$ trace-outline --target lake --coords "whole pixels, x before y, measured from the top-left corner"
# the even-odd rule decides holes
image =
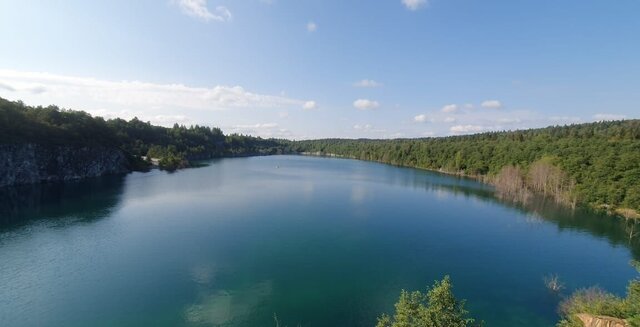
[[[467,310],[490,326],[553,326],[557,319],[556,307],[562,296],[575,289],[595,285],[623,295],[628,281],[637,275],[628,262],[640,256],[640,244],[628,240],[624,221],[580,210],[574,211],[538,201],[526,207],[499,200],[491,187],[471,180],[431,172],[360,161],[299,156],[274,156],[212,160],[207,166],[168,173],[157,170],[72,183],[13,188],[0,190],[0,320],[4,326],[275,326],[274,313],[282,326],[373,326],[381,313],[390,313],[401,289],[420,290],[449,274],[458,297],[467,299]],[[542,278],[556,273],[567,287],[560,295],[547,291]]]

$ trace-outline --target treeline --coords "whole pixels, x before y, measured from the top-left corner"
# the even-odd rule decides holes
[[[87,112],[61,109],[56,106],[38,107],[26,106],[21,101],[13,102],[0,98],[0,144],[11,144],[30,143],[50,145],[97,146],[118,147],[130,156],[132,165],[141,169],[146,164],[138,159],[144,156],[159,159],[161,167],[170,170],[188,166],[190,160],[195,160],[226,156],[282,153],[281,141],[235,134],[226,136],[220,129],[197,125],[188,127],[176,124],[171,128],[156,126],[135,118],[128,121],[121,119],[106,120],[100,117],[93,117]]]
[[[0,98],[0,143],[28,143],[70,145],[97,145],[118,147],[129,155],[134,165],[141,166],[146,164],[136,159],[144,156],[160,159],[160,165],[168,170],[190,165],[188,161],[216,157],[308,152],[323,154],[331,154],[398,165],[436,170],[479,178],[494,183],[503,194],[514,193],[523,198],[534,192],[550,196],[558,201],[571,204],[582,203],[631,216],[637,215],[640,210],[640,120],[602,122],[507,132],[492,132],[473,135],[415,139],[375,140],[326,139],[305,141],[293,141],[259,138],[242,135],[224,135],[220,129],[203,126],[189,126],[175,125],[171,128],[156,126],[135,118],[128,121],[121,119],[106,120],[81,111],[64,110],[55,106],[33,107]]]
[[[292,151],[325,154],[333,154],[356,159],[375,161],[397,165],[429,169],[482,178],[502,186],[507,190],[529,190],[547,194],[562,202],[590,204],[595,207],[610,210],[626,208],[640,212],[640,120],[602,122],[505,132],[492,132],[473,135],[434,138],[381,140],[368,140],[328,139],[292,142],[291,147]],[[627,210],[628,215],[635,214]]]

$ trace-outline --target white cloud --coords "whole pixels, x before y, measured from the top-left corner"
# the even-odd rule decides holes
[[[601,113],[597,113],[592,117],[598,121],[604,121],[617,120],[621,120],[626,119],[626,115],[616,114],[611,114]]]
[[[150,120],[154,124],[165,126],[169,126],[174,124],[177,123],[183,125],[190,125],[192,124],[192,120],[183,115],[157,115]]]
[[[373,128],[372,125],[368,124],[355,124],[354,126],[353,124],[353,129],[360,130],[371,130]]]
[[[5,90],[3,91],[20,92],[26,92],[34,94],[39,94],[43,93],[47,91],[47,89],[45,86],[37,84],[24,85],[20,85],[16,86],[7,84],[0,82],[0,91]]]
[[[292,135],[291,131],[285,128],[280,127],[277,123],[257,123],[255,124],[243,124],[235,125],[225,128],[224,130],[230,133],[246,134],[251,135],[258,135],[262,137],[271,138],[290,138]]]
[[[421,114],[414,117],[414,121],[417,122],[422,123],[427,121],[428,120],[427,115],[423,114]]]
[[[255,129],[273,128],[279,126],[275,123],[258,123],[256,124],[234,125],[233,128],[238,129],[257,128]]]
[[[432,131],[426,131],[421,133],[421,136],[426,137],[431,137],[435,135],[436,134]]]
[[[355,83],[354,84],[355,87],[369,88],[373,88],[382,86],[382,84],[377,82],[374,80],[366,79],[364,79]]]
[[[410,10],[414,11],[419,9],[429,4],[427,0],[402,0],[401,2]]]
[[[517,124],[522,122],[522,120],[518,118],[501,118],[497,119],[497,122],[503,124]]]
[[[43,99],[63,106],[80,103],[92,105],[95,109],[109,105],[114,105],[152,109],[165,108],[183,108],[213,111],[237,108],[281,108],[308,105],[309,101],[304,101],[281,96],[254,93],[246,90],[240,86],[228,86],[220,85],[209,88],[201,87],[191,87],[180,84],[158,84],[136,81],[112,81],[36,72],[25,72],[5,70],[0,70],[0,83],[4,86],[0,92],[10,92],[23,97],[29,96],[33,99]],[[44,92],[33,92],[39,88]]]
[[[571,116],[553,116],[549,118],[550,121],[555,122],[575,123],[582,121],[583,120],[579,117]]]
[[[492,109],[498,109],[502,108],[502,104],[500,101],[496,100],[487,100],[483,102],[482,101],[481,105],[483,108]]]
[[[226,7],[222,6],[218,6],[212,11],[209,10],[207,4],[207,0],[177,0],[178,5],[184,13],[190,16],[207,21],[211,21],[226,22],[232,20],[232,14]]]
[[[455,104],[450,104],[442,107],[441,111],[447,113],[452,113],[458,110],[458,106]]]
[[[473,125],[469,124],[467,125],[457,125],[453,126],[450,128],[450,132],[454,134],[461,134],[476,133],[489,130],[493,128],[485,126],[479,125]]]
[[[313,32],[317,31],[318,27],[318,26],[315,22],[311,21],[307,23],[306,28],[308,32]]]
[[[317,108],[318,107],[316,102],[314,101],[307,101],[302,105],[303,109],[308,110],[312,110]]]
[[[474,107],[474,105],[470,103],[468,103],[464,105],[464,108],[467,109],[473,109]]]
[[[376,101],[365,99],[359,99],[355,101],[354,100],[353,105],[354,107],[360,110],[368,110],[375,109],[379,107],[379,103]]]
[[[453,117],[445,117],[443,121],[446,123],[452,123],[456,121],[457,120]]]

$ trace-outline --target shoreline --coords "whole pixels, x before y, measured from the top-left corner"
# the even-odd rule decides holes
[[[352,156],[346,156],[334,153],[312,152],[300,152],[299,155],[322,157],[339,158],[357,160],[369,162],[373,162],[400,167],[410,168],[422,170],[439,173],[446,175],[466,178],[471,179],[495,188],[496,186],[489,181],[489,177],[486,175],[470,175],[460,172],[452,172],[441,169],[435,169],[417,166],[399,165],[381,161],[360,159]],[[597,212],[603,212],[610,216],[634,221],[640,221],[640,212],[634,209],[621,207],[619,208],[613,208],[609,205],[602,205],[598,206],[591,204],[582,202],[578,205],[588,208]],[[558,204],[568,207],[571,206],[563,202]],[[536,192],[535,195],[541,195]]]

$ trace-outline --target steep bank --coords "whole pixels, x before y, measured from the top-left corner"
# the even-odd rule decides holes
[[[0,187],[16,185],[75,180],[112,174],[126,173],[130,171],[128,161],[124,153],[120,149],[103,146],[74,146],[52,145],[41,145],[30,143],[24,144],[10,144],[0,145]]]

